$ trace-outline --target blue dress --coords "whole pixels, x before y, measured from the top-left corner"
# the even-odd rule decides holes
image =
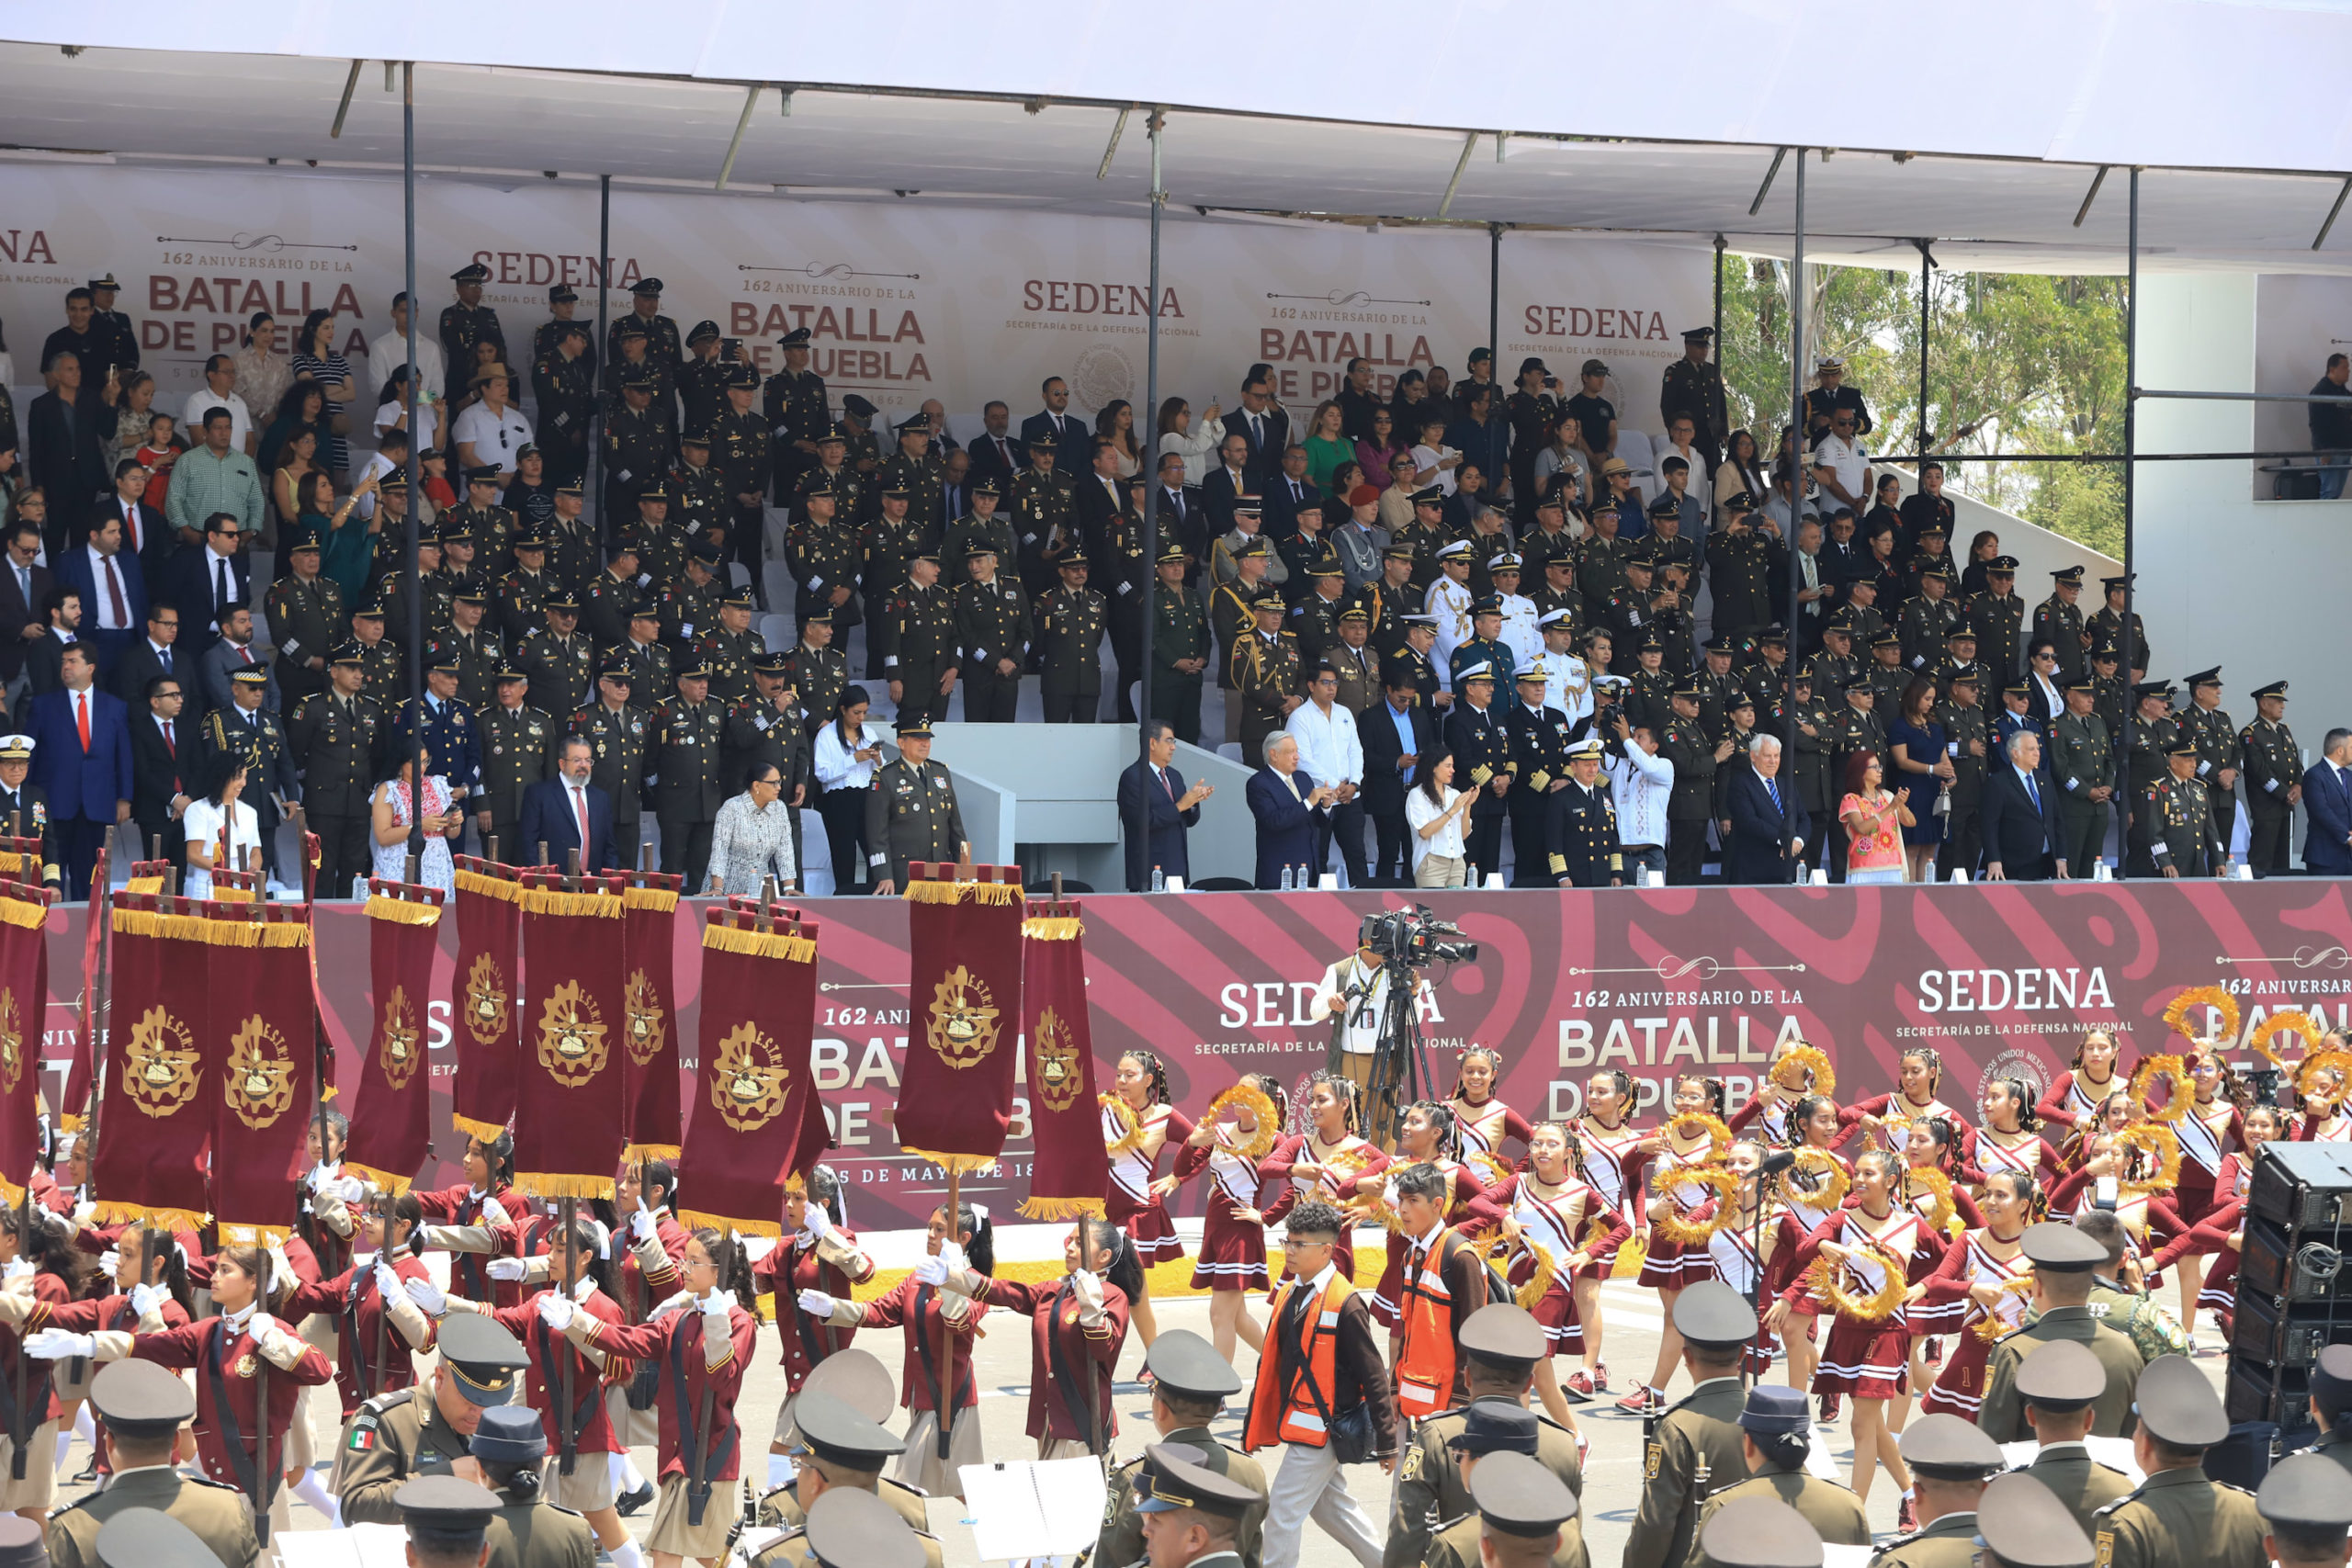
[[[1915,824],[1903,829],[1904,841],[1908,845],[1940,844],[1944,836],[1944,818],[1934,811],[1943,788],[1943,781],[1907,771],[1898,772],[1894,765],[1893,748],[1900,744],[1910,760],[1933,763],[1943,759],[1947,745],[1941,725],[1931,724],[1917,728],[1898,716],[1890,721],[1888,729],[1887,784],[1888,790],[1910,789],[1908,804]]]

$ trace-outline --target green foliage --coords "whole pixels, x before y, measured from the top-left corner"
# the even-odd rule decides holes
[[[2124,400],[2123,282],[2121,278],[1940,273],[1931,275],[1927,423],[1929,447],[1948,455],[2120,451]],[[1846,383],[1862,389],[1876,422],[1867,446],[1890,457],[1917,452],[1919,444],[1920,282],[1918,271],[1810,265],[1806,296],[1805,371],[1825,352],[1847,360]],[[1793,411],[1787,264],[1771,259],[1729,257],[1725,260],[1724,361],[1734,424],[1750,429],[1768,454]],[[1954,463],[1949,479],[1954,488],[2109,554],[2121,554],[2120,475],[2115,464]]]

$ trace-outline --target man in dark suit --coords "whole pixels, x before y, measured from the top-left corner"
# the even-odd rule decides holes
[[[1001,400],[991,400],[983,408],[984,434],[971,444],[969,482],[976,484],[984,479],[993,479],[1001,493],[1011,485],[1012,479],[1030,467],[1023,440],[1010,433],[1009,406]]]
[[[180,622],[178,607],[167,601],[156,600],[149,604],[144,632],[121,653],[109,682],[109,688],[134,714],[144,705],[149,684],[157,675],[180,676],[186,664],[189,679],[183,682],[183,718],[194,725],[204,712],[193,664],[184,658],[177,643]]]
[[[2041,745],[2038,735],[2021,729],[2008,738],[2002,759],[1988,769],[1979,812],[1979,831],[1983,846],[1983,874],[1986,880],[2029,881],[2068,876],[2069,869],[2054,852],[2064,840],[2059,814],[2059,795],[2041,771]]]
[[[97,514],[112,514],[122,522],[124,531],[121,550],[126,558],[135,558],[145,581],[158,583],[178,542],[164,513],[147,505],[141,498],[153,471],[128,456],[116,464],[113,495],[97,507]]]
[[[2303,774],[2301,797],[2308,815],[2303,863],[2313,875],[2352,875],[2352,730],[2330,729],[2324,737],[2323,759]]]
[[[1057,446],[1057,467],[1064,473],[1075,475],[1085,471],[1093,438],[1091,428],[1082,420],[1069,412],[1070,398],[1064,379],[1055,377],[1045,379],[1042,389],[1046,408],[1023,422],[1020,437],[1025,449],[1042,443]]]
[[[1761,734],[1755,739],[1748,754],[1749,768],[1737,771],[1726,794],[1731,823],[1731,834],[1723,851],[1725,880],[1732,885],[1773,885],[1792,882],[1796,863],[1803,860],[1812,829],[1809,816],[1792,785],[1781,778],[1781,744],[1776,738]]]
[[[231,605],[250,604],[250,563],[242,547],[242,528],[233,514],[217,512],[205,520],[205,540],[200,547],[180,549],[171,559],[168,591],[160,596],[179,607],[181,622],[180,646],[187,657],[200,658],[219,638],[221,621]]]
[[[88,525],[86,537],[56,560],[56,577],[60,588],[80,593],[82,608],[80,637],[93,647],[103,676],[109,675],[126,649],[141,637],[148,609],[148,592],[141,560],[128,550],[121,517],[110,510],[98,513]]]
[[[78,644],[65,648],[62,663],[62,689],[29,699],[25,728],[36,742],[33,781],[45,791],[55,827],[68,898],[85,899],[96,854],[112,825],[130,820],[133,791],[131,744],[124,705],[112,695],[94,689],[96,669],[89,649]]]
[[[1364,758],[1363,802],[1375,829],[1376,857],[1372,886],[1410,886],[1410,840],[1406,815],[1408,792],[1420,783],[1420,766],[1434,759],[1441,747],[1436,721],[1419,699],[1417,678],[1411,670],[1399,664],[1385,678],[1385,699],[1360,714],[1357,727]]]
[[[1324,493],[1306,479],[1307,458],[1304,447],[1292,447],[1281,455],[1276,470],[1259,482],[1264,532],[1268,537],[1278,541],[1294,537],[1298,531],[1297,515],[1302,507],[1325,504]],[[1335,505],[1325,507],[1327,522],[1340,515]]]
[[[1245,795],[1256,825],[1256,886],[1261,890],[1279,889],[1283,869],[1302,877],[1315,860],[1319,825],[1325,820],[1333,791],[1298,770],[1297,741],[1284,731],[1270,733],[1262,743],[1263,765],[1250,778]]]
[[[1178,542],[1197,565],[1206,562],[1209,541],[1214,536],[1209,531],[1209,516],[1200,491],[1184,484],[1182,457],[1170,452],[1159,458],[1157,488],[1147,494],[1149,502],[1157,510],[1157,525],[1159,538]]]
[[[184,688],[176,676],[153,676],[151,694],[136,704],[127,704],[134,780],[131,817],[138,828],[142,859],[158,838],[162,840],[165,859],[185,872],[186,846],[181,818],[195,788],[187,749],[197,731],[184,717]]]
[[[52,389],[29,403],[27,440],[31,479],[46,491],[48,501],[47,545],[52,558],[61,553],[67,539],[80,537],[95,507],[96,495],[109,488],[101,444],[102,427],[110,434],[115,415],[112,407],[101,400],[95,386],[85,390],[83,367],[77,355],[61,352],[46,368],[53,378]]]
[[[44,546],[40,525],[22,522],[7,536],[6,569],[0,569],[0,681],[6,681],[12,702],[21,683],[21,674],[28,648],[49,635],[41,607],[54,581],[49,568],[34,563]]]
[[[1103,551],[1111,523],[1124,509],[1127,488],[1118,473],[1118,450],[1107,438],[1095,438],[1091,444],[1090,470],[1077,475],[1073,483],[1074,505],[1080,537],[1090,554]]]
[[[1163,720],[1148,720],[1145,725],[1149,761],[1133,763],[1119,776],[1117,806],[1125,850],[1126,885],[1131,893],[1152,890],[1152,872],[1190,881],[1186,829],[1198,824],[1200,802],[1215,792],[1207,784],[1188,784],[1172,764],[1176,741],[1172,728]]]
[[[1291,438],[1288,412],[1273,405],[1266,377],[1257,376],[1243,383],[1240,406],[1224,420],[1228,435],[1238,435],[1246,445],[1244,466],[1261,495],[1277,477]]]
[[[78,590],[61,584],[52,586],[40,605],[41,615],[48,627],[47,634],[26,650],[25,670],[27,692],[33,696],[58,690],[62,685],[62,649],[79,641],[84,604]]]
[[[567,866],[569,851],[580,850],[583,873],[614,869],[612,802],[608,794],[589,782],[594,750],[588,739],[575,736],[564,741],[556,776],[533,784],[525,792],[520,815],[521,843],[534,848],[544,841],[553,865]],[[584,841],[582,823],[584,815],[586,825]]]
[[[1245,470],[1247,443],[1243,439],[1228,431],[1218,448],[1219,465],[1205,475],[1199,491],[1209,515],[1212,536],[1220,536],[1233,529],[1233,513],[1241,498],[1257,493],[1254,479]]]

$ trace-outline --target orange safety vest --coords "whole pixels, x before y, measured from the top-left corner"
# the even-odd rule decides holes
[[[1434,1232],[1418,1271],[1402,1279],[1395,1370],[1398,1408],[1406,1417],[1420,1418],[1448,1406],[1456,1370],[1456,1348],[1453,1336],[1452,1296],[1442,1268],[1455,1238],[1452,1231],[1442,1225]]]
[[[1304,1282],[1294,1279],[1281,1288],[1268,1327],[1270,1349],[1260,1358],[1244,1437],[1246,1452],[1283,1441],[1321,1449],[1329,1443],[1325,1412],[1333,1411],[1338,1389],[1336,1350],[1341,1308],[1355,1291],[1351,1280],[1336,1268],[1319,1303],[1311,1310],[1302,1331],[1306,1366],[1289,1365],[1278,1337],[1294,1294]]]

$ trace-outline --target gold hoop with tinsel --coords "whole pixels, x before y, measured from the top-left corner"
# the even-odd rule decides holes
[[[1834,1154],[1815,1146],[1797,1149],[1795,1164],[1775,1179],[1774,1195],[1781,1203],[1828,1213],[1840,1207],[1851,1186],[1850,1179]],[[1804,1192],[1793,1188],[1792,1179],[1800,1172],[1818,1173],[1823,1184],[1817,1191]]]
[[[1366,1195],[1352,1193],[1352,1182],[1380,1152],[1367,1143],[1352,1148],[1340,1150],[1325,1160],[1319,1161],[1327,1173],[1337,1172],[1338,1179],[1333,1188],[1342,1205],[1362,1202]],[[1311,1141],[1306,1151],[1311,1160],[1313,1156]]]
[[[1470,1156],[1465,1163],[1478,1171],[1486,1187],[1492,1189],[1518,1174],[1510,1165],[1490,1151],[1483,1151]]]
[[[2269,1015],[2254,1029],[2248,1040],[2249,1046],[2275,1066],[2286,1066],[2273,1047],[2270,1043],[2279,1034],[2292,1034],[2303,1041],[2306,1055],[2322,1048],[2324,1030],[2307,1012],[2298,1010],[2289,1010]]]
[[[1529,1280],[1516,1289],[1514,1303],[1523,1310],[1532,1312],[1544,1298],[1560,1274],[1558,1260],[1540,1243],[1522,1234],[1520,1244],[1532,1259],[1533,1269]]]
[[[1098,1094],[1098,1102],[1103,1111],[1112,1112],[1121,1130],[1121,1135],[1115,1139],[1106,1139],[1106,1155],[1114,1158],[1139,1151],[1144,1142],[1144,1134],[1138,1115],[1121,1097],[1112,1093]]]
[[[2173,1089],[2163,1107],[2146,1111],[2153,1122],[2175,1122],[2187,1115],[2194,1098],[2183,1056],[2173,1054],[2160,1054],[2144,1057],[2137,1066],[2126,1090],[2132,1102],[2144,1106],[2156,1078],[2168,1077]]]
[[[1827,1259],[1817,1259],[1809,1276],[1816,1294],[1838,1315],[1867,1324],[1881,1324],[1889,1320],[1900,1307],[1909,1288],[1904,1265],[1884,1246],[1874,1240],[1849,1251],[1874,1255],[1882,1267],[1883,1285],[1869,1298],[1859,1297],[1847,1284],[1847,1269],[1832,1265]]]
[[[1705,1134],[1711,1145],[1705,1163],[1720,1164],[1726,1159],[1736,1138],[1722,1119],[1707,1112],[1691,1112],[1675,1115],[1667,1125],[1670,1131],[1687,1137],[1695,1132]]]
[[[2143,1150],[2154,1164],[2154,1174],[2143,1179],[2120,1181],[2120,1191],[2134,1194],[2173,1190],[2181,1167],[2182,1153],[2177,1136],[2169,1126],[2154,1122],[2135,1124],[2114,1135],[2114,1146],[2119,1150],[2135,1148]]]
[[[2304,1099],[2321,1099],[2331,1104],[2340,1104],[2346,1097],[2347,1086],[2352,1086],[2352,1054],[2341,1049],[2313,1049],[2301,1066],[2296,1085],[2298,1095]],[[2320,1079],[2330,1072],[2335,1073],[2338,1081],[2334,1093],[2323,1095],[2317,1087]]]
[[[2169,1029],[2192,1041],[2203,1039],[2203,1034],[2189,1024],[2189,1013],[2199,1008],[2210,1008],[2221,1013],[2223,1021],[2212,1036],[2226,1041],[2237,1036],[2241,1015],[2237,1003],[2228,992],[2218,985],[2188,988],[2173,999],[2163,1015],[2163,1021]]]
[[[1251,1112],[1257,1128],[1248,1142],[1230,1145],[1231,1152],[1253,1161],[1262,1158],[1272,1147],[1279,1118],[1271,1097],[1255,1085],[1243,1080],[1227,1088],[1212,1100],[1205,1114],[1207,1121],[1218,1122],[1222,1112],[1229,1109],[1246,1109]]]
[[[1973,1332],[1980,1341],[1988,1345],[1995,1343],[2016,1330],[2020,1325],[2005,1320],[1999,1315],[1998,1302],[1994,1307],[1987,1309],[1984,1316],[1973,1325]],[[2034,1282],[2032,1277],[2029,1275],[2008,1279],[1998,1288],[2002,1296],[2030,1294]]]
[[[1837,1081],[1834,1071],[1825,1053],[1815,1046],[1800,1042],[1788,1050],[1772,1070],[1772,1077],[1777,1082],[1780,1068],[1793,1065],[1800,1066],[1808,1074],[1810,1081],[1809,1093],[1833,1099]]]
[[[1686,1247],[1704,1245],[1738,1219],[1743,1178],[1725,1165],[1708,1165],[1685,1168],[1661,1179],[1662,1188],[1690,1182],[1709,1188],[1715,1194],[1715,1212],[1710,1219],[1691,1221],[1674,1210],[1669,1197],[1668,1214],[1653,1223],[1653,1231],[1663,1239]]]
[[[1925,1217],[1929,1226],[1939,1232],[1949,1232],[1958,1218],[1951,1178],[1942,1171],[1930,1168],[1908,1168],[1905,1171],[1905,1203],[1924,1190],[1933,1201]]]

